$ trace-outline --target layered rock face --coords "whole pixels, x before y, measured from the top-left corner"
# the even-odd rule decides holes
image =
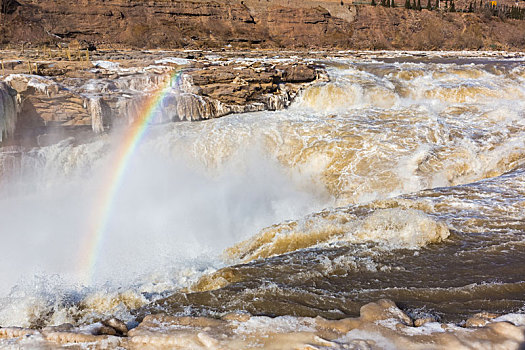
[[[102,47],[193,48],[243,47],[258,48],[327,48],[378,49],[415,49],[422,50],[445,49],[506,49],[523,50],[525,46],[525,26],[521,20],[500,19],[489,14],[404,10],[402,1],[395,1],[397,8],[374,7],[362,2],[325,0],[194,0],[190,1],[180,0],[146,1],[142,0],[84,0],[80,1],[64,0],[19,0],[0,26],[0,44],[29,45],[67,45],[71,40]],[[469,2],[458,0],[457,9],[462,10],[468,7]]]
[[[221,117],[228,114],[283,109],[289,105],[300,89],[315,81],[327,78],[322,69],[307,63],[264,61],[221,61],[212,56],[211,59],[188,60],[174,57],[161,59],[158,54],[138,66],[128,62],[93,61],[90,69],[69,67],[69,62],[61,66],[61,62],[39,62],[40,71],[52,75],[44,76],[17,73],[16,69],[6,77],[0,88],[0,119],[5,141],[0,144],[42,146],[70,136],[81,140],[108,130],[116,125],[128,125],[143,114],[145,108],[156,95],[160,104],[154,111],[150,122],[159,123],[174,121],[193,121]],[[121,67],[120,63],[127,64],[129,67]]]
[[[85,0],[78,2],[69,0],[47,1],[32,1],[26,0],[20,2],[13,25],[9,29],[6,36],[33,43],[44,41],[54,42],[73,39],[141,47],[223,46],[229,43],[264,46],[315,46],[324,45],[333,46],[346,44],[351,30],[349,23],[342,18],[333,16],[326,7],[333,7],[333,2],[328,2],[328,6],[320,7],[321,1],[310,1],[298,7],[285,6],[286,1],[213,1],[201,0],[187,1],[181,0],[149,1],[134,0],[128,1],[113,0],[107,1]],[[344,17],[349,8],[333,10]],[[23,29],[16,23],[26,23]]]

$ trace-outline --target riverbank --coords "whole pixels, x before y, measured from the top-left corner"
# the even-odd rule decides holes
[[[498,315],[485,313],[478,314],[460,324],[440,323],[432,316],[422,315],[414,320],[387,299],[362,306],[359,318],[349,318],[338,320],[329,320],[319,317],[313,318],[288,316],[272,318],[241,313],[228,314],[219,319],[200,317],[178,317],[159,314],[148,316],[137,326],[129,330],[125,323],[113,318],[85,327],[75,327],[69,324],[47,327],[39,330],[19,328],[0,328],[0,346],[51,348],[63,346],[73,349],[81,348],[100,349],[114,348],[131,349],[300,349],[308,350],[323,349],[455,349],[519,349],[525,341],[525,316],[521,314]]]

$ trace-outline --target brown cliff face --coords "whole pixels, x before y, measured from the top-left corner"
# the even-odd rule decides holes
[[[344,2],[324,0],[232,0],[166,0],[162,1],[120,0],[84,0],[80,1],[64,0],[19,0],[20,4],[2,19],[4,26],[0,27],[2,43],[19,45],[25,43],[33,46],[67,44],[73,40],[103,46],[154,48],[215,48],[227,46],[257,48],[332,48],[377,49],[525,49],[525,21],[507,20],[477,14],[406,10],[399,7],[395,9],[363,5],[355,6]]]
[[[424,10],[420,11],[367,6],[363,6],[358,8],[358,15],[354,24],[355,33],[351,40],[351,46],[357,49],[401,49],[424,50],[461,50],[465,49],[476,50],[500,50],[513,49],[522,50],[525,46],[525,21],[513,20],[502,20],[496,17],[487,19],[473,13],[448,13]]]
[[[185,1],[181,0],[163,1],[126,1],[112,0],[103,2],[91,0],[78,1],[64,0],[52,1],[21,1],[22,4],[11,17],[12,23],[6,30],[4,42],[30,42],[34,44],[42,42],[59,42],[74,39],[82,41],[93,41],[99,44],[118,44],[137,47],[182,47],[186,46],[199,47],[217,47],[229,44],[237,46],[257,45],[261,47],[288,46],[296,46],[343,45],[347,43],[346,35],[351,31],[349,23],[339,18],[333,17],[323,7],[292,8],[276,5],[269,5],[252,16],[250,8],[241,1]]]

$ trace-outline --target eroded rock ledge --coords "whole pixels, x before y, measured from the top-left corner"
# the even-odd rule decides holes
[[[143,61],[125,59],[117,55],[107,54],[99,60],[75,64],[70,62],[47,60],[32,63],[36,74],[19,73],[27,70],[24,60],[13,60],[6,64],[8,71],[0,88],[0,96],[7,101],[8,94],[17,104],[0,113],[4,134],[8,140],[7,144],[41,146],[57,141],[55,136],[59,134],[61,138],[69,136],[80,138],[107,131],[117,125],[128,124],[140,116],[146,102],[164,86],[171,85],[152,119],[153,124],[174,121],[195,121],[221,117],[229,114],[282,109],[288,107],[300,90],[313,83],[327,78],[323,68],[303,59],[285,61],[268,59],[251,60],[235,59],[213,56],[188,59],[177,57],[168,57],[164,54],[150,55]],[[14,115],[11,110],[18,111]]]
[[[20,328],[0,328],[0,344],[23,344],[28,346],[51,347],[62,345],[74,346],[88,343],[90,348],[163,349],[293,349],[382,349],[386,348],[409,349],[470,349],[491,348],[518,349],[525,340],[525,317],[516,314],[502,316],[486,314],[479,314],[459,325],[440,323],[431,318],[421,319],[412,319],[388,299],[364,305],[360,311],[360,317],[337,320],[329,320],[319,317],[314,318],[285,316],[274,318],[238,313],[227,314],[220,319],[200,317],[178,317],[161,314],[146,316],[139,326],[130,330],[119,320],[113,319],[81,328],[66,324],[37,330]]]

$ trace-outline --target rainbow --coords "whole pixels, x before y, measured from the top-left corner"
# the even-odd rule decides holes
[[[127,130],[115,154],[114,166],[110,173],[109,179],[106,186],[103,187],[101,192],[100,201],[96,201],[95,219],[91,228],[86,236],[84,244],[81,245],[80,260],[80,270],[86,283],[91,283],[104,237],[107,231],[107,225],[109,221],[114,203],[120,188],[130,161],[137,148],[144,136],[150,123],[157,112],[162,107],[162,103],[168,94],[181,76],[181,71],[174,70],[170,75],[169,79],[158,88],[143,104],[130,127]]]

